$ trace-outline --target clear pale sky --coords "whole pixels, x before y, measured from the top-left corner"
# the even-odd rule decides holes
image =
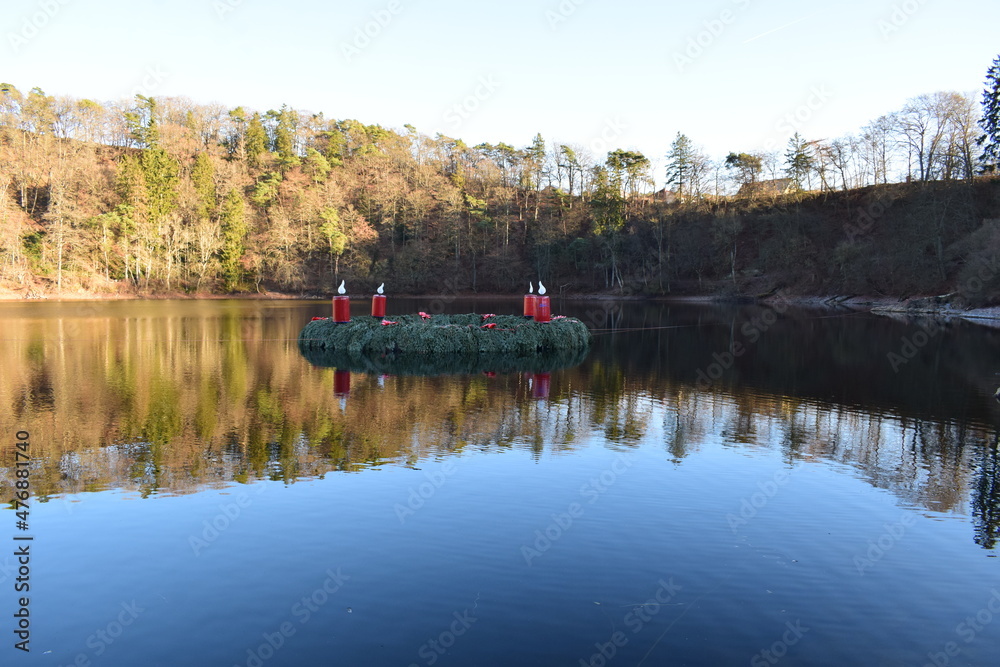
[[[918,94],[952,90],[981,94],[986,70],[1000,51],[1000,3],[995,0],[847,0],[834,3],[779,0],[723,0],[708,2],[577,0],[505,0],[501,2],[438,0],[313,1],[303,0],[7,0],[0,23],[0,79],[26,91],[37,85],[47,93],[112,101],[138,92],[265,110],[282,106],[401,129],[407,122],[432,137],[437,131],[473,144],[503,141],[522,148],[539,131],[545,139],[589,147],[598,155],[618,147],[642,151],[658,166],[678,130],[714,156],[783,145],[796,128],[808,139],[830,139],[849,133]]]

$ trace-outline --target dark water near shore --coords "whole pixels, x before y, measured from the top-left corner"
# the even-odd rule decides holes
[[[0,484],[5,500],[16,494],[15,433],[30,432],[30,526],[19,531],[14,511],[0,512],[0,616],[5,618],[0,664],[92,665],[994,665],[1000,650],[1000,459],[998,455],[1000,331],[960,322],[937,327],[861,314],[779,308],[554,302],[552,312],[579,317],[596,331],[591,352],[579,366],[552,372],[426,377],[343,374],[310,364],[294,340],[309,317],[329,314],[327,302],[170,301],[0,303],[5,328],[0,345]],[[13,614],[19,610],[14,536],[31,536],[30,655],[15,649]],[[516,312],[519,302],[394,300],[388,311]]]

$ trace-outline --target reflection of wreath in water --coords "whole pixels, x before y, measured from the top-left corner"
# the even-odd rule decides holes
[[[465,314],[461,315],[401,315],[383,319],[362,317],[338,324],[326,319],[317,319],[307,324],[300,334],[298,342],[301,353],[312,365],[330,367],[365,373],[432,375],[492,372],[545,372],[577,365],[587,357],[591,335],[585,324],[574,318],[559,318],[547,323],[537,323],[517,316]]]

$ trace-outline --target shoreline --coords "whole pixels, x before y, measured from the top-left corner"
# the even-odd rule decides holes
[[[564,295],[550,294],[552,298],[580,301],[616,301],[689,304],[696,305],[753,305],[774,306],[780,304],[802,308],[813,308],[835,311],[867,312],[878,315],[904,319],[924,318],[961,319],[989,326],[1000,326],[1000,305],[971,308],[956,307],[949,300],[950,295],[901,298],[878,296],[852,295],[769,295],[757,297],[745,296],[693,295],[626,295],[602,293]],[[79,292],[69,292],[61,294],[41,294],[28,296],[11,291],[2,291],[0,295],[0,303],[33,302],[128,301],[194,300],[216,301],[223,300],[286,300],[323,301],[331,298],[333,294],[267,292],[232,294],[213,294],[157,293],[144,295]],[[522,294],[458,293],[447,296],[456,299],[522,299]],[[442,294],[398,294],[399,298],[416,299],[440,299]]]

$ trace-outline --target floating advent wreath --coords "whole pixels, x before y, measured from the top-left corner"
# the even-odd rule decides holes
[[[539,283],[538,307],[531,320],[522,315],[484,314],[427,314],[385,315],[385,297],[378,293],[373,299],[371,317],[350,318],[348,308],[337,302],[349,299],[342,294],[334,298],[334,318],[315,318],[302,329],[298,341],[300,351],[314,365],[348,368],[361,372],[378,372],[426,374],[551,369],[577,365],[587,356],[592,334],[584,323],[575,318],[549,315],[549,299],[544,294],[544,287]]]

